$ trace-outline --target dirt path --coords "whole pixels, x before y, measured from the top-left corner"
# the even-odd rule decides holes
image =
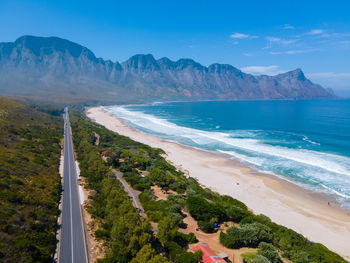
[[[100,141],[100,135],[96,133],[94,133],[95,141],[95,146],[98,146]]]
[[[133,203],[134,207],[138,209],[142,217],[146,217],[146,214],[145,214],[142,206],[139,200],[139,196],[140,192],[135,190],[131,187],[129,185],[124,179],[123,176],[122,178],[123,173],[112,169],[112,171],[117,178],[122,184],[125,190],[131,198]]]
[[[152,189],[153,193],[157,200],[167,200],[167,196],[170,194],[178,194],[174,191],[172,190],[169,190],[166,192],[161,188],[159,186],[155,185],[153,186],[151,186],[151,191]]]

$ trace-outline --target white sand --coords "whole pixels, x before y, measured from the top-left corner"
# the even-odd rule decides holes
[[[323,195],[314,193],[273,176],[259,173],[235,161],[230,160],[226,157],[185,146],[155,137],[136,130],[126,125],[124,121],[104,111],[103,107],[89,108],[86,113],[89,118],[111,130],[135,140],[166,151],[168,160],[181,169],[188,172],[190,176],[197,178],[200,183],[220,193],[229,195],[243,202],[257,214],[261,213],[267,215],[274,221],[298,232],[315,242],[319,242],[348,259],[350,259],[350,216],[349,211],[341,209],[334,201]],[[332,202],[331,206],[327,205],[328,201]]]

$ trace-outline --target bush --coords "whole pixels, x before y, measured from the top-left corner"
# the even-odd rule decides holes
[[[181,209],[182,209],[181,205],[177,204],[174,204],[170,206],[166,209],[171,213],[176,213],[180,214],[181,213]]]
[[[165,244],[165,248],[172,262],[177,263],[198,263],[202,257],[204,255],[199,251],[194,252],[196,253],[188,252],[184,251],[181,246],[176,243],[176,242],[171,241]]]
[[[220,235],[220,242],[225,246],[230,248],[251,247],[257,247],[260,242],[271,242],[273,236],[270,228],[266,226],[259,223],[255,223],[251,224],[247,224],[243,225],[239,228],[234,226],[229,228],[226,234],[222,232]]]
[[[257,255],[252,261],[252,263],[271,263],[271,261],[270,261],[265,257],[261,255]]]
[[[198,242],[198,241],[196,237],[192,232],[188,234],[185,234],[181,232],[177,232],[177,234],[175,236],[174,241],[180,245],[180,246],[185,247],[187,247],[189,243],[190,244]]]
[[[198,241],[194,233],[190,232],[191,233],[187,234],[187,240],[190,244],[195,243],[199,242]]]
[[[167,198],[167,200],[180,205],[183,206],[185,203],[185,199],[182,195],[176,194],[169,194]]]
[[[227,215],[229,218],[231,220],[238,223],[243,219],[246,217],[250,216],[251,213],[250,212],[239,207],[231,206],[233,207],[231,207],[227,209],[226,210]]]
[[[183,223],[183,216],[181,214],[177,213],[169,213],[168,216],[169,217],[174,221],[177,226],[181,226]]]
[[[278,253],[274,247],[270,244],[265,242],[261,242],[258,247],[259,247],[258,254],[263,256],[271,261],[271,263],[282,263],[282,261]]]
[[[169,185],[174,182],[174,178],[163,170],[157,168],[152,170],[151,170],[148,176],[153,182],[162,188],[166,190],[170,189],[169,188]]]
[[[221,222],[227,218],[226,214],[223,207],[220,205],[213,203],[208,202],[207,200],[201,197],[195,196],[190,196],[192,197],[188,197],[186,203],[188,210],[193,217],[198,221],[208,221],[213,218],[217,218],[219,222]]]
[[[220,243],[229,248],[234,249],[238,248],[243,247],[242,241],[241,239],[239,230],[236,228],[236,229],[232,230],[237,232],[237,235],[234,235],[233,233],[230,235],[223,232],[220,232],[220,236],[219,237]]]
[[[203,232],[208,233],[214,233],[215,231],[214,224],[209,223],[211,222],[205,221],[198,221],[198,226]]]

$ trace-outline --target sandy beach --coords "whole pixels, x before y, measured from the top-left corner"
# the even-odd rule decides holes
[[[129,126],[122,120],[106,112],[103,107],[88,108],[86,113],[89,118],[111,130],[153,147],[161,148],[166,152],[168,160],[207,187],[222,194],[229,195],[243,202],[256,214],[264,214],[268,216],[275,222],[290,228],[304,235],[312,241],[322,243],[330,249],[338,253],[350,261],[350,211],[341,208],[336,202],[325,195],[316,193],[274,176],[257,172],[236,161],[231,160],[227,157],[171,142],[138,131]]]

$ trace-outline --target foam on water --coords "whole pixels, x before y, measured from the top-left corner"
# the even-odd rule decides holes
[[[316,147],[320,145],[319,143],[311,140],[305,135],[302,136],[290,133],[267,136],[263,130],[236,130],[220,131],[217,125],[213,131],[185,127],[155,116],[138,111],[130,110],[124,107],[108,107],[107,111],[117,116],[125,119],[128,123],[137,128],[144,131],[161,137],[167,139],[203,149],[224,153],[229,155],[233,158],[248,163],[255,168],[262,171],[269,171],[296,183],[334,195],[344,204],[349,204],[350,198],[350,158],[345,156],[306,149],[299,145],[296,147],[288,147],[288,144],[307,143]]]

